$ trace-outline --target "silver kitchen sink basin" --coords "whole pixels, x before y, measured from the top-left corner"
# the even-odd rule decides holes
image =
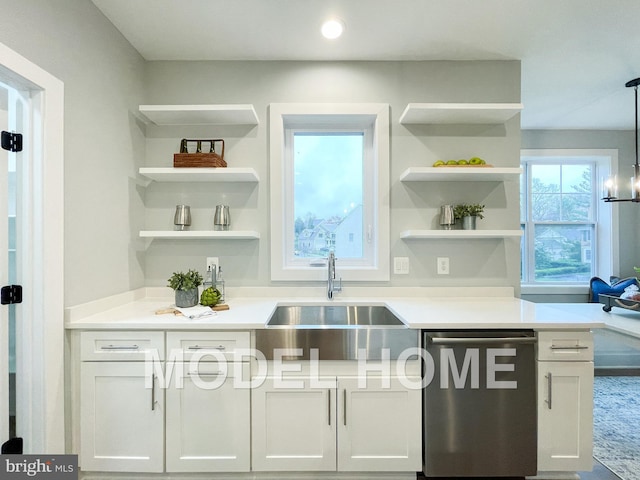
[[[266,328],[256,330],[256,348],[264,354],[267,360],[279,358],[278,349],[297,349],[296,355],[288,356],[284,359],[308,360],[315,358],[322,360],[353,360],[366,359],[370,360],[395,359],[406,349],[419,347],[418,330],[408,328],[400,319],[384,306],[350,305],[298,305],[294,306],[278,306],[266,324]]]
[[[338,305],[322,305],[318,306],[304,305],[302,306],[278,306],[267,323],[267,327],[314,328],[355,328],[378,327],[406,327],[406,325],[384,306]]]

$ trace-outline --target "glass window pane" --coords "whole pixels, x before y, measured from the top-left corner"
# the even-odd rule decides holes
[[[562,221],[589,221],[592,217],[592,201],[593,195],[589,194],[562,194]]]
[[[579,164],[573,164],[569,165],[562,165],[562,193],[591,193],[592,187],[592,180],[591,165]]]
[[[535,239],[535,282],[565,282],[586,283],[593,276],[592,267],[592,251],[593,225],[573,225],[569,226],[563,225],[536,225],[534,233]]]
[[[299,258],[326,257],[332,249],[339,258],[363,258],[363,180],[364,136],[363,132],[336,133],[296,132],[294,136],[294,209],[295,227],[294,256]]]
[[[527,192],[526,185],[526,176],[524,172],[520,176],[520,197],[519,195],[520,203],[520,221],[523,222],[527,221],[526,212],[526,190]]]
[[[559,194],[551,193],[533,193],[531,197],[531,217],[533,221],[541,222],[542,221],[560,221],[561,196]]]
[[[560,193],[561,173],[560,165],[532,165],[531,171],[532,173],[532,193]]]

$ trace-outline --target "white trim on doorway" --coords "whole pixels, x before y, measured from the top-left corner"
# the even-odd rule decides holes
[[[57,454],[65,452],[64,365],[64,238],[64,158],[63,153],[64,83],[6,46],[0,43],[0,75],[5,83],[31,94],[34,131],[24,140],[29,142],[29,179],[30,195],[24,209],[24,229],[29,239],[28,250],[22,265],[24,283],[32,286],[25,296],[31,297],[22,306],[22,318],[17,347],[21,363],[21,383],[16,392],[20,403],[18,435],[25,438],[25,453],[46,453]]]

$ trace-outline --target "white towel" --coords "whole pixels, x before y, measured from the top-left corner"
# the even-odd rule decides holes
[[[196,306],[184,308],[185,307],[175,307],[180,312],[186,317],[190,319],[198,319],[206,317],[213,316],[217,315],[217,312],[213,311],[210,307],[206,306],[196,305]]]

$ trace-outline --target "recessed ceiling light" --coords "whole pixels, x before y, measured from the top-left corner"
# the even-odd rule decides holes
[[[345,26],[344,22],[342,20],[335,18],[326,21],[322,24],[321,31],[323,36],[328,39],[335,39],[341,36],[344,30]]]

